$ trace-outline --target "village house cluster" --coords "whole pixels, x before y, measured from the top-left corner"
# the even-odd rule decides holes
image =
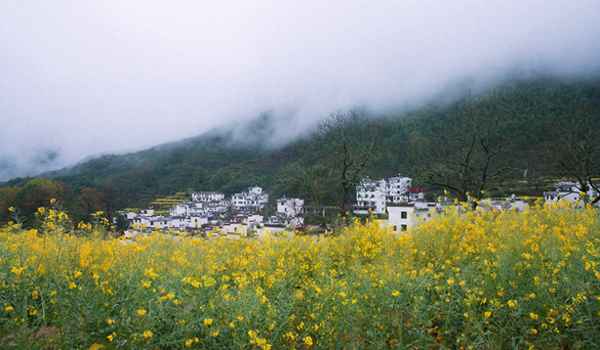
[[[554,191],[544,192],[544,200],[547,202],[556,202],[561,200],[565,200],[571,202],[581,202],[585,197],[590,198],[594,198],[598,196],[598,192],[591,187],[592,186],[588,186],[587,191],[582,191],[582,186],[576,182],[568,181],[563,181],[556,184],[556,187]]]
[[[193,192],[189,199],[172,206],[168,213],[160,215],[153,209],[125,213],[131,225],[138,230],[174,230],[198,232],[219,232],[241,236],[260,235],[266,231],[275,232],[298,229],[304,227],[305,204],[303,199],[282,197],[276,200],[272,215],[268,215],[269,196],[260,186],[251,186],[245,192],[236,193],[228,198],[222,192]],[[445,208],[456,204],[444,198],[431,201],[423,188],[414,186],[411,178],[398,175],[392,177],[375,180],[368,178],[362,179],[356,187],[356,197],[353,211],[356,216],[373,216],[381,223],[395,232],[406,231],[425,221],[444,212]],[[564,181],[556,184],[556,190],[543,193],[544,201],[550,203],[562,200],[573,202],[581,202],[584,197],[593,198],[599,194],[591,188],[587,193],[582,193],[577,183]],[[524,211],[528,206],[528,202],[513,195],[507,198],[481,200],[478,205],[482,210],[509,210]]]
[[[412,179],[401,175],[377,180],[365,178],[356,186],[356,203],[354,207],[354,215],[373,215],[379,218],[381,224],[390,228],[395,232],[406,231],[421,222],[426,221],[443,212],[444,208],[454,204],[446,199],[435,201],[427,201],[424,188],[412,186]],[[508,198],[484,200],[480,203],[480,207],[484,209],[508,210],[513,209],[521,212],[527,207],[527,203],[513,195]]]
[[[456,205],[445,198],[434,201],[427,201],[425,192],[422,188],[412,186],[412,179],[400,175],[379,180],[363,179],[356,187],[356,203],[353,210],[356,215],[375,215],[383,225],[390,227],[395,232],[406,231],[421,222],[426,221],[443,212],[446,207]],[[590,186],[582,186],[576,182],[562,181],[555,184],[555,190],[543,193],[544,203],[555,203],[559,201],[565,201],[581,205],[585,203],[584,199],[598,198],[599,193]],[[491,198],[480,201],[478,207],[483,210],[510,210],[523,211],[528,207],[529,203],[513,194],[506,198]],[[581,187],[587,187],[587,191],[582,191]],[[595,204],[600,207],[600,202]]]
[[[296,229],[304,225],[304,200],[297,198],[279,198],[274,214],[265,218],[265,210],[269,202],[269,196],[260,186],[251,186],[245,192],[235,193],[229,199],[222,192],[193,192],[188,200],[178,203],[170,209],[168,215],[158,215],[154,209],[148,209],[138,212],[130,212],[124,213],[132,227],[141,230],[173,230],[199,232],[218,231],[228,234],[246,235],[259,234],[268,230],[272,232],[282,231],[286,229]]]
[[[411,178],[400,175],[389,177],[389,178],[374,180],[368,178],[362,179],[356,187],[356,203],[354,207],[354,213],[357,215],[373,215],[381,217],[382,224],[389,226],[394,232],[405,231],[414,226],[422,220],[428,220],[436,212],[441,211],[441,203],[435,202],[427,202],[425,199],[425,192],[422,188],[413,186]]]

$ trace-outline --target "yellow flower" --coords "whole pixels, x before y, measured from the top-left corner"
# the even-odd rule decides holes
[[[538,314],[531,312],[530,314],[529,312],[529,317],[533,320],[538,320],[539,317]]]
[[[311,336],[307,336],[303,338],[303,342],[305,345],[310,347],[311,346],[314,344],[313,340]]]
[[[22,267],[13,266],[12,268],[11,266],[11,271],[16,277],[20,277],[26,268]]]
[[[391,295],[394,297],[399,297],[401,293],[397,290],[393,290],[395,291],[392,291]]]
[[[207,327],[209,327],[213,324],[213,320],[210,318],[208,318],[203,320],[203,325]]]
[[[447,281],[447,283],[449,286],[453,286],[455,284],[455,280],[453,278],[449,278]]]
[[[220,333],[221,332],[217,329],[215,330],[213,330],[210,335],[213,337],[217,337]]]
[[[529,330],[529,334],[532,335],[536,335],[538,334],[538,330],[534,328],[532,328]]]
[[[10,313],[14,312],[14,307],[12,305],[8,305],[8,304],[4,306],[4,310],[6,313]]]
[[[89,347],[89,350],[100,350],[104,348],[103,344],[95,343],[93,344]]]
[[[507,304],[508,307],[513,309],[517,308],[518,304],[519,303],[515,300],[512,299],[508,301]]]
[[[68,287],[69,289],[73,289],[77,288],[77,286],[72,280],[70,283],[69,281]]]
[[[141,308],[136,310],[136,314],[140,317],[144,317],[147,313],[147,310],[143,308]]]
[[[484,316],[487,320],[488,319],[492,316],[492,312],[490,311],[486,311],[484,312]]]
[[[110,326],[116,323],[115,322],[113,319],[109,318],[105,320],[106,324]]]
[[[116,336],[116,333],[114,332],[110,334],[105,338],[110,342],[112,342]]]
[[[194,343],[193,339],[186,339],[185,343],[184,341],[184,345],[186,348],[190,348],[192,347]]]
[[[143,338],[147,340],[152,338],[153,336],[153,332],[150,330],[145,330],[143,333]]]

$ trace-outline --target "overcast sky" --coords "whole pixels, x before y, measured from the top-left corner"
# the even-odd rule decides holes
[[[491,83],[516,68],[565,75],[584,75],[600,67],[600,0],[388,1],[248,1],[58,0],[1,0],[0,5],[0,159],[16,162],[16,171],[0,173],[0,178],[42,170],[36,153],[49,149],[61,154],[52,167],[70,164],[92,154],[133,150],[194,135],[218,125],[252,118],[267,109],[281,115],[294,114],[294,123],[285,122],[280,129],[279,138],[293,137],[333,111],[358,105],[384,109],[419,103],[447,88],[451,82],[467,78]]]

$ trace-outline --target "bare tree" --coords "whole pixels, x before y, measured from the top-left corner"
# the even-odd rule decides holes
[[[319,136],[321,140],[321,145],[325,148],[326,156],[330,162],[330,175],[333,179],[334,183],[340,190],[339,201],[338,205],[342,216],[346,217],[351,206],[353,193],[357,184],[365,174],[373,154],[376,150],[377,140],[375,125],[361,113],[356,111],[334,113],[326,120],[321,123],[319,130]]]
[[[583,106],[582,109],[569,116],[563,116],[557,121],[555,131],[555,141],[553,147],[548,148],[550,152],[549,156],[554,162],[557,172],[559,176],[571,179],[577,181],[577,190],[587,194],[591,189],[595,193],[590,199],[586,194],[585,200],[593,204],[600,203],[600,116],[596,115]]]
[[[448,191],[462,201],[473,199],[472,204],[475,209],[477,203],[491,186],[500,182],[508,172],[512,170],[509,164],[504,164],[504,154],[508,149],[509,135],[503,135],[500,130],[501,117],[498,111],[489,111],[479,108],[476,100],[470,97],[457,104],[451,115],[441,116],[432,127],[429,139],[425,145],[420,144],[418,156],[429,160],[424,168],[420,170],[420,175],[425,182],[431,185]]]

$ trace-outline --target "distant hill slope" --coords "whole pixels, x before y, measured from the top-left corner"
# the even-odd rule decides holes
[[[308,196],[300,178],[304,172],[322,180],[323,202],[333,201],[336,197],[335,188],[327,183],[336,180],[327,178],[327,142],[313,134],[278,148],[270,148],[260,140],[268,138],[270,120],[267,114],[246,126],[248,135],[252,135],[254,141],[243,143],[231,141],[231,131],[226,129],[215,130],[197,137],[125,155],[109,155],[90,160],[73,167],[43,175],[65,182],[75,189],[87,186],[97,188],[110,193],[117,207],[137,207],[147,205],[154,197],[187,190],[217,190],[231,193],[254,183],[263,186],[276,195],[281,194]],[[508,83],[487,93],[477,100],[477,108],[489,114],[503,115],[503,122],[498,125],[500,132],[511,136],[511,153],[514,169],[524,169],[540,178],[551,175],[547,160],[539,155],[551,140],[549,132],[558,118],[565,118],[583,103],[594,105],[600,119],[600,80],[562,82],[554,79],[539,79]],[[415,143],[437,137],[432,128],[449,128],[461,120],[461,111],[451,104],[426,106],[411,112],[393,113],[369,118],[371,125],[375,125],[381,146],[374,155],[367,174],[373,177],[387,176],[399,172],[420,179],[419,169],[429,166],[430,158],[415,156],[412,148]]]

